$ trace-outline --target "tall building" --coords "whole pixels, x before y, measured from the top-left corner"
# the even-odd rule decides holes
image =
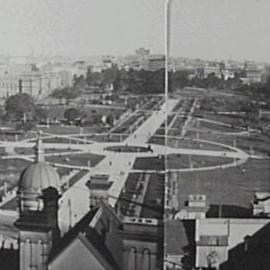
[[[156,71],[162,69],[166,68],[165,67],[165,55],[151,55],[149,58],[149,70],[152,71]]]
[[[72,75],[70,71],[61,69],[53,68],[43,70],[38,68],[33,64],[29,65],[20,65],[16,67],[11,66],[6,68],[0,75],[0,97],[5,98],[11,95],[18,93],[26,93],[36,98],[40,98],[49,95],[54,89],[68,87],[72,85]]]

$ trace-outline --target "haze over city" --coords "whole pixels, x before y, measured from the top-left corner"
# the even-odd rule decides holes
[[[143,46],[150,49],[154,53],[164,53],[164,0],[119,0],[115,1],[103,0],[56,1],[32,0],[21,1],[17,0],[5,1],[1,0],[0,21],[0,34],[1,38],[0,53],[11,55],[29,55],[33,52],[37,55],[60,55],[72,57],[78,57],[107,54],[116,55],[125,55],[134,52],[136,48]],[[270,21],[267,12],[270,7],[269,1],[263,0],[258,1],[230,0],[224,2],[211,0],[201,2],[195,1],[182,1],[174,0],[171,6],[171,55],[176,56],[182,56],[194,58],[213,59],[228,59],[264,61],[270,61],[268,50],[270,43],[270,37],[264,34],[270,29]]]

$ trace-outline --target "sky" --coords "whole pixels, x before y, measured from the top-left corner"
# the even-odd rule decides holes
[[[270,18],[269,14],[270,8],[270,0],[172,0],[170,9],[171,13],[171,19],[170,24],[171,30],[170,35],[171,49],[170,54],[177,56],[195,57],[206,59],[228,59],[266,61],[270,62]]]
[[[164,4],[163,0],[0,0],[0,54],[21,55],[30,54],[33,49],[35,55],[56,55],[73,56],[80,55],[84,56],[106,54],[120,55],[131,54],[138,48],[142,46],[150,49],[154,52],[159,52],[163,50],[164,24],[163,16],[164,10]]]
[[[164,53],[164,6],[165,0],[14,0],[0,0],[0,54],[19,55],[30,55],[32,51],[37,55],[60,55],[74,57],[80,57],[94,55],[122,55],[131,54],[139,47],[149,48],[153,53]],[[270,62],[270,0],[171,0],[170,17],[170,55],[175,56],[209,59],[229,59],[266,61]]]

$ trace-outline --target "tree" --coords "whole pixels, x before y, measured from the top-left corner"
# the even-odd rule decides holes
[[[73,122],[80,116],[80,112],[75,108],[71,108],[67,109],[64,113],[64,118],[66,118],[69,122]]]
[[[61,99],[66,99],[67,102],[78,97],[79,94],[77,90],[76,92],[75,89],[67,87],[66,88],[60,89],[55,89],[50,96],[54,98]]]
[[[25,93],[18,93],[20,94],[13,95],[7,98],[5,102],[5,107],[6,113],[8,117],[14,117],[18,119],[22,119],[23,118],[25,119],[27,114],[30,114],[31,118],[34,116],[35,106],[35,104],[33,98],[29,95]]]
[[[47,110],[44,108],[40,107],[36,107],[35,110],[35,119],[39,121],[47,119],[48,115],[48,110]]]

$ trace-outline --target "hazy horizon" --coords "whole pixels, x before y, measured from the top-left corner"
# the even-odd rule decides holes
[[[65,0],[0,0],[1,7],[0,12],[0,55],[21,56],[29,56],[33,52],[35,56],[61,56],[73,58],[79,58],[104,55],[122,56],[132,54],[140,47],[150,49],[152,53],[164,53],[164,26],[165,0],[79,0],[75,1]],[[228,0],[223,2],[214,0],[197,1],[193,0],[172,0],[171,11],[171,56],[212,60],[230,59],[243,61],[250,60],[261,62],[270,62],[270,55],[268,51],[270,44],[270,38],[267,34],[270,29],[270,21],[267,14],[270,9],[270,2],[263,0]]]

